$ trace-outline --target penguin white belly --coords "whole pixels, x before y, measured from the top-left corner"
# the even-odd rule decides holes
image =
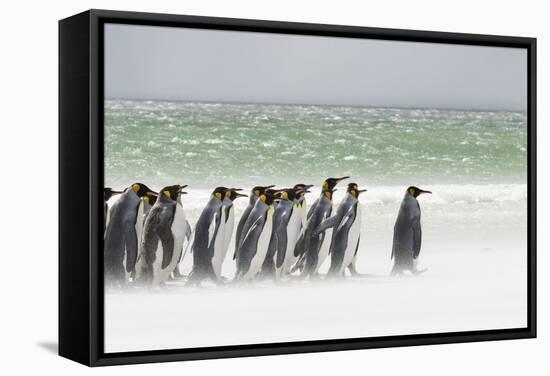
[[[307,205],[305,199],[304,200],[301,206],[301,227],[304,229],[307,223]]]
[[[235,207],[231,206],[227,217],[226,222],[224,229],[224,238],[222,251],[220,260],[217,260],[215,264],[213,262],[214,272],[219,279],[221,276],[221,271],[223,263],[227,254],[228,250],[231,240],[233,232],[235,216],[234,218],[234,208]]]
[[[135,227],[137,239],[137,244],[138,246],[137,251],[138,251],[137,255],[138,259],[139,259],[141,252],[141,242],[143,234],[144,216],[144,211],[145,205],[143,201],[144,200],[142,200],[139,205],[137,213]]]
[[[161,242],[159,240],[155,254],[155,259],[152,266],[153,275],[152,282],[153,285],[157,285],[161,283],[162,265],[163,247]]]
[[[316,267],[315,269],[315,273],[317,273],[320,268],[327,258],[330,248],[332,237],[333,228],[330,228],[325,231],[325,236],[319,252],[318,262]]]
[[[292,267],[297,261],[297,257],[294,256],[294,250],[298,237],[299,237],[302,224],[302,213],[298,206],[295,206],[287,227],[287,244],[282,271],[283,274],[289,274]]]
[[[223,253],[224,255],[223,249],[225,244],[225,240],[226,212],[225,207],[222,207],[221,214],[220,224],[214,242],[214,254],[212,258],[212,266],[215,273],[218,278],[220,277],[221,273],[221,265],[223,261]]]
[[[356,213],[355,220],[350,229],[348,235],[348,240],[340,273],[344,273],[346,267],[350,265],[353,261],[357,245],[357,243],[359,240],[361,224],[361,211],[360,206],[358,203]]]
[[[244,279],[249,279],[254,277],[261,269],[263,263],[267,254],[268,249],[270,241],[272,231],[273,215],[273,208],[274,207],[270,206],[267,212],[266,217],[266,221],[263,228],[258,240],[256,253],[251,261],[250,267],[246,274],[244,275]]]
[[[186,232],[187,230],[187,223],[183,207],[178,203],[175,210],[174,217],[171,228],[172,234],[174,238],[174,248],[171,260],[168,266],[162,270],[163,248],[160,242],[157,249],[155,261],[153,265],[153,271],[154,275],[153,284],[158,284],[166,282],[177,265],[181,255]]]

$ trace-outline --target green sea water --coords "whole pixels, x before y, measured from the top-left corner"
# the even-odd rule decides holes
[[[419,184],[509,184],[526,182],[527,160],[527,120],[526,113],[343,107],[324,106],[241,104],[107,100],[105,104],[105,185],[121,188],[137,180],[157,187],[168,184],[185,183],[197,188],[207,188],[220,185],[229,186],[263,184],[291,185],[297,182],[319,182],[329,176],[351,175],[360,183],[374,185]]]

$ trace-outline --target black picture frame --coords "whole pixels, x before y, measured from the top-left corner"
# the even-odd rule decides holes
[[[175,15],[98,10],[90,10],[59,21],[59,355],[89,366],[172,361],[328,351],[515,339],[536,337],[536,41],[532,38],[330,25]],[[522,48],[527,50],[528,62],[528,106],[527,111],[528,131],[528,195],[527,238],[528,260],[528,312],[527,327],[523,328],[378,337],[230,346],[117,353],[103,353],[103,302],[102,239],[100,232],[102,228],[103,146],[103,29],[104,23],[115,23],[290,34],[470,45]],[[68,198],[76,190],[89,198],[86,205]]]

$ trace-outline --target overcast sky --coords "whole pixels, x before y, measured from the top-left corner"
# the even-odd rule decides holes
[[[105,31],[105,98],[238,102],[285,103],[404,107],[514,110],[525,111],[527,99],[527,55],[525,49],[467,46],[292,35],[108,24]]]

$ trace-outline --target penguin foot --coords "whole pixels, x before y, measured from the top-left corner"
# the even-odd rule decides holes
[[[184,274],[183,276],[177,269],[172,273],[171,274],[169,279],[172,280],[180,280],[184,278]]]

